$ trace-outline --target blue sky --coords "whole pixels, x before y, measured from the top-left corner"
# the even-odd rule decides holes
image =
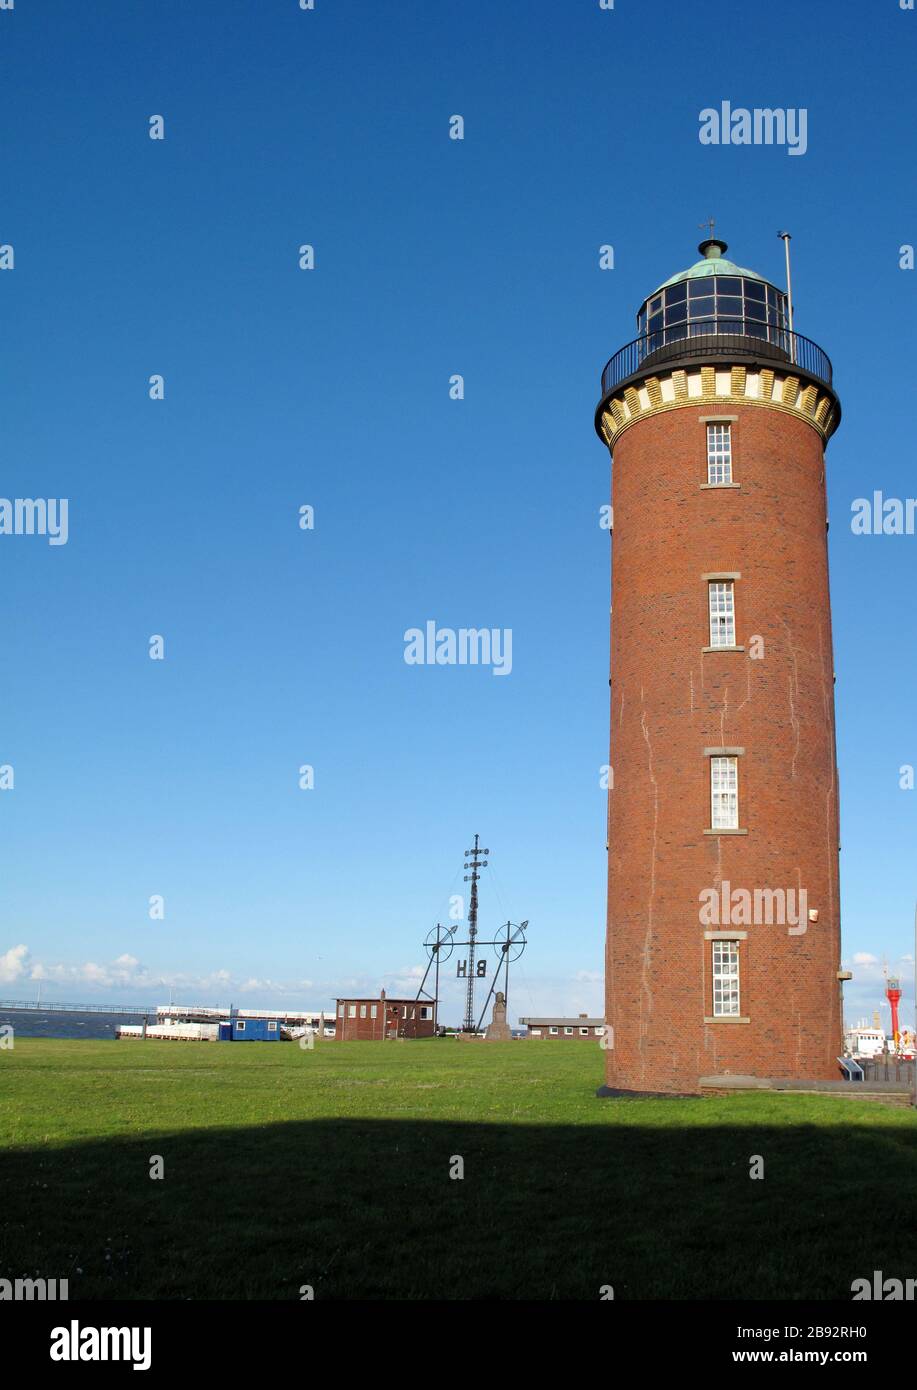
[[[913,496],[914,272],[899,269],[899,246],[917,241],[917,195],[909,171],[917,16],[892,0],[774,0],[753,27],[694,0],[594,0],[379,4],[284,0],[17,3],[0,14],[1,243],[15,247],[15,270],[0,273],[3,497],[68,497],[70,540],[1,536],[0,763],[15,767],[15,790],[0,794],[0,995],[70,998],[159,1003],[170,988],[204,1002],[323,1004],[341,990],[412,989],[423,936],[461,886],[462,854],[477,829],[493,854],[482,888],[482,925],[529,917],[531,942],[512,985],[511,1012],[601,1010],[605,810],[598,774],[607,757],[608,534],[598,526],[610,469],[591,424],[603,362],[634,334],[634,311],[651,288],[695,259],[699,223],[711,213],[737,261],[783,283],[781,228],[793,232],[795,325],[832,355],[845,415],[828,455],[842,831],[844,956],[857,970],[847,1016],[878,1007],[881,960],[912,959],[917,792],[900,790],[898,768],[916,762],[915,536],[852,536],[849,506],[860,495]],[[442,625],[513,629],[513,671],[405,665],[403,632],[432,618]],[[727,98],[733,105],[807,108],[809,149],[700,146],[698,112]],[[315,246],[315,270],[298,269],[302,243]],[[150,635],[164,635],[165,660],[149,660]],[[452,114],[465,117],[465,140],[447,138]],[[615,270],[598,269],[603,243],[615,246]],[[164,116],[165,140],[148,139],[150,116]],[[164,400],[148,399],[151,374],[164,375]],[[314,531],[298,528],[300,506],[315,507]],[[301,765],[315,767],[315,789],[299,790]],[[451,374],[463,374],[466,398],[450,400]],[[165,919],[148,918],[152,894],[165,897]],[[454,986],[443,1016],[461,1013]]]

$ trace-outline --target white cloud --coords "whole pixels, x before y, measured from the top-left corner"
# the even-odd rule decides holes
[[[231,973],[225,969],[221,969],[211,973],[200,980],[200,986],[205,989],[225,987],[231,985],[232,981]],[[174,977],[180,981],[183,977]]]
[[[414,998],[425,972],[426,966],[404,966],[399,970],[382,974],[380,986],[384,987],[388,996],[395,997]],[[371,983],[367,982],[367,995],[379,993],[380,983],[378,981]],[[433,977],[432,971],[427,985],[432,988]]]
[[[256,991],[262,993],[280,994],[291,992],[291,987],[267,978],[251,977],[235,987],[240,992],[251,992]],[[297,989],[294,985],[293,990]]]
[[[96,996],[103,992],[114,994],[118,1003],[158,1003],[154,995],[160,991],[170,990],[173,998],[183,1003],[228,1002],[231,994],[290,995],[293,1003],[311,1006],[313,1002],[303,996],[313,989],[313,982],[305,980],[288,983],[252,976],[241,982],[227,969],[218,969],[205,975],[194,975],[184,972],[153,972],[127,951],[110,961],[44,962],[32,960],[27,945],[19,944],[0,954],[0,984],[12,984],[27,977],[39,981],[58,987],[58,997],[73,1000]]]
[[[852,958],[853,964],[859,966],[871,966],[879,964],[878,959],[875,955],[868,952],[856,952]]]
[[[28,948],[23,944],[9,948],[0,958],[0,983],[13,983],[26,973],[26,964],[29,953]]]

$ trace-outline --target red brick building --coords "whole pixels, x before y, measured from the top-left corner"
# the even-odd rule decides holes
[[[841,1039],[838,805],[824,450],[841,417],[829,360],[817,345],[792,332],[786,296],[775,286],[725,259],[726,244],[711,239],[700,246],[704,259],[651,294],[638,315],[638,338],[607,363],[595,425],[613,458],[610,764],[606,1005],[608,1088],[694,1092],[701,1078],[725,1073],[784,1078],[836,1078]]]
[[[388,999],[383,989],[378,997],[336,999],[337,1021],[335,1039],[343,1041],[380,1041],[398,1037],[413,1038],[434,1036],[436,1029],[435,1009],[432,1003],[419,1003],[415,1000]]]

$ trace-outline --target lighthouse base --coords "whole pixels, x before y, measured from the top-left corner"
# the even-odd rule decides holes
[[[699,1099],[701,1092],[653,1091],[643,1091],[622,1089],[602,1085],[595,1093],[597,1098],[626,1099],[638,1100],[643,1099]]]

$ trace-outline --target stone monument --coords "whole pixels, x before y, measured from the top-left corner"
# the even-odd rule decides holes
[[[506,1018],[506,1009],[505,996],[502,991],[497,991],[495,998],[492,1019],[485,1032],[485,1039],[489,1041],[512,1041],[512,1034]]]

